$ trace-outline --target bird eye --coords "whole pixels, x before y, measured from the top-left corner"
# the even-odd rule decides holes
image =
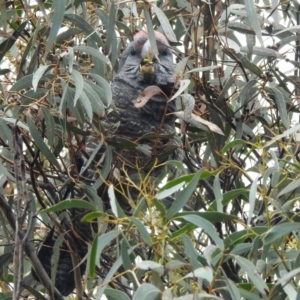
[[[169,49],[165,48],[162,53],[163,56],[165,56],[169,54],[168,50]]]
[[[136,52],[133,48],[130,53],[132,56],[136,55]]]

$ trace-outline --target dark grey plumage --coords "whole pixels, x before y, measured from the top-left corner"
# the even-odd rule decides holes
[[[115,124],[119,122],[118,128],[114,131],[113,136],[126,138],[140,146],[146,144],[152,153],[148,156],[136,147],[137,151],[127,150],[118,151],[119,153],[134,165],[138,165],[139,170],[149,171],[156,159],[158,163],[167,160],[177,147],[178,142],[174,140],[175,130],[175,118],[173,114],[175,110],[175,101],[168,102],[168,99],[174,91],[174,75],[173,58],[170,46],[164,35],[155,31],[158,53],[157,57],[153,54],[147,32],[141,31],[134,36],[134,40],[129,44],[122,54],[117,74],[112,85],[112,91],[114,104],[117,108],[112,114],[108,115],[107,120],[110,124]],[[144,90],[150,86],[157,86],[165,93],[155,94],[142,108],[136,108],[133,103]]]
[[[162,94],[154,95],[143,108],[136,108],[132,101],[136,99],[146,88],[152,85],[159,86],[166,94],[170,94],[174,88],[174,74],[172,54],[169,44],[163,35],[157,32],[156,33],[158,53],[157,58],[153,55],[147,33],[141,31],[134,36],[134,40],[128,45],[122,55],[118,72],[114,80],[112,87],[113,98],[118,118],[109,117],[110,122],[120,121],[120,125],[115,133],[128,138],[132,140],[141,138],[145,134],[151,132],[158,134],[169,134],[175,132],[174,116],[169,114],[175,112],[175,106],[174,102],[167,103],[166,97]],[[152,63],[148,68],[144,65],[144,61]]]
[[[75,284],[73,267],[72,258],[69,250],[63,242],[60,253],[55,280],[55,286],[60,293],[64,296],[68,296],[75,288]],[[42,263],[45,270],[49,277],[51,277],[51,270],[53,267],[53,262],[51,261],[51,257],[53,253],[53,249],[55,242],[57,238],[57,234],[53,227],[46,237],[38,253],[38,257]],[[86,266],[86,261],[80,265],[81,274],[83,274],[85,270]],[[39,279],[35,271],[32,268],[32,274],[35,279],[39,281]],[[86,255],[87,247],[84,252],[81,252],[81,254]],[[74,244],[78,244],[78,242]]]

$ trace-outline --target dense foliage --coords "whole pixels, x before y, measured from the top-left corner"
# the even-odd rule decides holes
[[[52,259],[53,275],[49,282],[37,283],[32,277],[31,266],[39,267],[36,255],[41,241],[53,226],[74,208],[85,209],[86,213],[81,221],[97,224],[97,231],[89,246],[88,265],[85,275],[69,299],[230,299],[300,299],[299,282],[300,264],[299,221],[300,171],[299,141],[300,61],[300,5],[298,0],[228,0],[196,1],[176,0],[152,2],[144,1],[83,1],[59,0],[37,1],[0,1],[1,9],[0,76],[1,80],[0,145],[0,299],[20,299],[24,297],[43,299],[52,290],[62,239],[55,244]],[[111,172],[111,157],[114,147],[136,148],[135,144],[107,136],[101,122],[113,109],[110,84],[117,69],[120,54],[135,32],[142,29],[153,33],[153,28],[164,33],[170,42],[176,61],[176,79],[178,83],[177,112],[177,127],[186,159],[182,161],[168,161],[163,164],[183,170],[177,179],[163,171],[154,184],[145,177],[138,187],[139,195],[133,199],[127,190],[117,191],[112,178],[117,178],[128,186],[135,184],[125,171],[121,176]],[[105,153],[96,182],[88,181],[77,173],[77,154],[84,149],[83,139],[92,136]],[[118,203],[120,193],[129,202],[126,209]],[[65,200],[66,190],[74,190]],[[69,200],[80,193],[82,198]],[[106,191],[106,199],[99,191]]]

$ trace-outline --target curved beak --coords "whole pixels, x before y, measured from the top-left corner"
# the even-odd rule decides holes
[[[147,41],[144,45],[141,54],[143,59],[142,60],[140,65],[140,69],[142,73],[146,74],[150,74],[154,73],[154,64],[157,59],[154,53],[151,48],[150,42],[148,39]]]

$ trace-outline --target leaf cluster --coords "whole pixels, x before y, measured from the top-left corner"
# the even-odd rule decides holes
[[[62,238],[55,243],[51,260],[53,268],[51,278],[43,277],[42,284],[35,281],[31,274],[31,267],[42,272],[36,253],[41,242],[53,227],[60,229],[60,220],[69,217],[66,212],[83,211],[80,221],[98,228],[88,244],[87,268],[83,278],[76,282],[76,294],[71,294],[68,299],[166,299],[300,299],[299,285],[300,257],[299,235],[300,227],[299,207],[300,183],[299,131],[300,63],[300,6],[297,0],[259,1],[250,0],[224,1],[197,1],[177,0],[150,2],[61,0],[33,1],[2,1],[0,24],[0,276],[0,299],[20,299],[25,296],[41,299],[54,294],[54,285]],[[170,42],[176,63],[175,74],[179,86],[175,101],[178,108],[176,125],[185,155],[184,161],[168,161],[152,168],[162,171],[154,182],[150,173],[142,177],[138,166],[134,177],[121,167],[119,173],[112,166],[115,147],[133,151],[150,152],[142,145],[113,135],[106,125],[105,116],[114,110],[110,85],[118,68],[118,59],[126,45],[138,30],[148,30],[151,45],[155,45],[153,29],[163,32]],[[166,170],[181,169],[181,175],[174,179]],[[83,153],[87,162],[82,170],[78,153]],[[96,144],[90,154],[86,139]],[[104,153],[95,164],[98,151]],[[59,292],[56,299],[63,299]],[[83,175],[90,170],[91,176]]]

